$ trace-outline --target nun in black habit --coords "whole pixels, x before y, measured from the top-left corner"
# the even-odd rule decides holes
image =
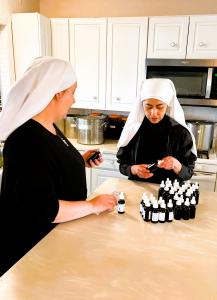
[[[120,172],[132,180],[137,180],[158,183],[167,178],[172,180],[177,179],[180,181],[189,180],[192,176],[197,154],[194,137],[187,126],[185,122],[184,114],[176,96],[175,88],[171,80],[167,79],[154,78],[145,80],[142,85],[140,98],[130,113],[118,143],[118,149],[117,156],[120,167]],[[157,163],[156,171],[152,172],[147,168],[151,163]]]

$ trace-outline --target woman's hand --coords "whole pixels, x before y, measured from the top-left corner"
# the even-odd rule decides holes
[[[150,172],[147,168],[148,165],[146,164],[141,164],[139,165],[135,165],[131,166],[131,173],[134,175],[136,175],[140,178],[142,178],[146,179],[152,177],[154,174]]]
[[[163,160],[158,161],[158,166],[159,168],[163,168],[167,170],[172,170],[177,174],[179,174],[181,170],[182,166],[182,164],[175,158],[171,156],[168,156],[162,159]]]
[[[88,168],[90,168],[95,167],[99,165],[103,162],[103,158],[101,153],[100,152],[99,157],[98,159],[90,160],[90,163],[87,162],[87,160],[91,155],[97,151],[100,151],[97,149],[94,149],[86,151],[83,155],[82,155],[85,162],[85,166]]]
[[[89,201],[88,202],[92,204],[93,209],[93,213],[97,214],[97,215],[101,213],[102,212],[106,211],[110,212],[113,210],[117,203],[116,197],[110,194],[102,194],[100,195],[95,197]]]

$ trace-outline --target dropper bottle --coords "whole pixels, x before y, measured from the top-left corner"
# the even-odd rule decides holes
[[[120,191],[119,198],[117,206],[117,210],[119,214],[121,214],[125,213],[125,199],[124,194],[125,193],[121,192]]]

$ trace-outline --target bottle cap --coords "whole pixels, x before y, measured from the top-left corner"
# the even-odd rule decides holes
[[[124,192],[120,192],[119,195],[119,199],[124,200],[125,200]]]
[[[196,205],[196,200],[194,196],[193,196],[190,202],[191,204]]]
[[[157,201],[154,201],[153,204],[153,208],[158,208],[158,204]]]
[[[184,203],[185,206],[189,206],[190,205],[189,198],[186,198],[185,202]]]
[[[170,199],[167,205],[167,207],[172,208],[173,206],[172,200]]]
[[[161,208],[166,208],[165,202],[163,200],[160,205]]]

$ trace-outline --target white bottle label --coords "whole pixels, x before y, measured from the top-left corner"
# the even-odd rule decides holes
[[[117,210],[119,211],[117,212],[125,212],[125,204],[118,204]]]
[[[165,212],[160,212],[159,215],[159,221],[165,221]]]
[[[152,211],[152,221],[157,222],[158,220],[158,215],[160,214],[156,213],[153,213]]]
[[[173,211],[171,212],[169,212],[168,220],[172,221],[174,219],[174,215]]]

